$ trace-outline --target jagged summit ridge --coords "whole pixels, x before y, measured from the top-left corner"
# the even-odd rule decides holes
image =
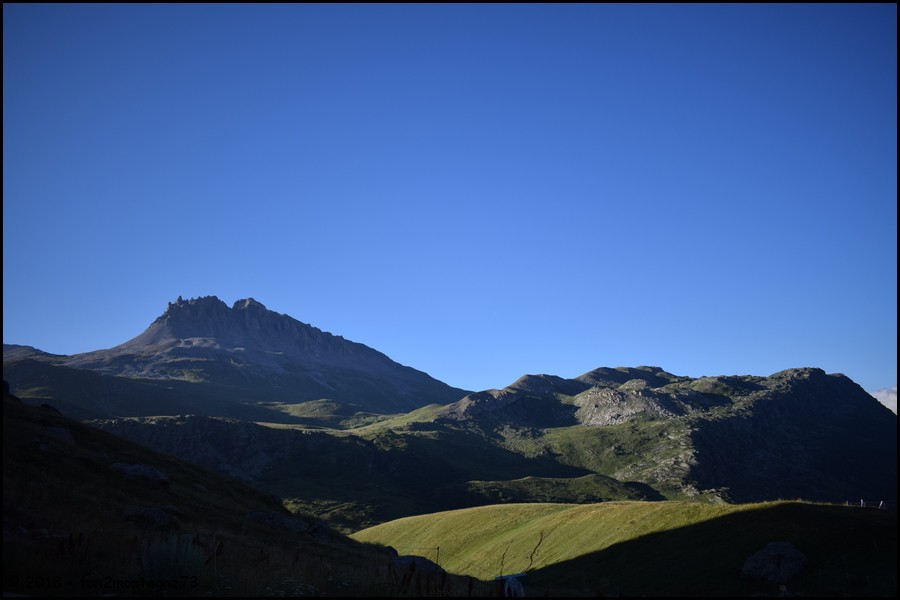
[[[215,310],[222,307],[227,308],[227,304],[214,295],[185,299],[179,295],[175,302],[169,302],[166,311],[160,318],[163,318],[168,313],[182,309],[194,307],[198,310]],[[239,299],[234,302],[231,308],[233,310],[241,310],[249,308],[256,308],[268,310],[264,305],[252,297]]]
[[[144,333],[117,347],[133,348],[161,343],[167,340],[190,340],[215,339],[220,346],[247,349],[251,347],[267,352],[280,352],[295,353],[304,348],[308,349],[312,346],[333,346],[333,340],[354,344],[289,316],[269,310],[260,302],[251,297],[237,300],[231,307],[214,295],[184,300],[180,295],[177,300],[169,303],[164,313],[158,317]]]
[[[253,298],[242,298],[235,301],[231,308],[216,296],[202,296],[195,298],[190,298],[186,300],[180,296],[173,302],[169,302],[164,313],[157,317],[155,322],[160,322],[179,314],[186,314],[194,316],[226,314],[231,311],[260,310],[270,312],[263,303]]]

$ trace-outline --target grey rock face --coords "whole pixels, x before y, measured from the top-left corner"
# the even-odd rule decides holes
[[[467,395],[462,399],[449,406],[447,414],[450,418],[460,420],[477,416],[484,413],[497,411],[504,408],[516,400],[517,398],[514,394],[498,390],[488,390]]]
[[[674,396],[655,392],[647,387],[646,381],[634,380],[634,385],[631,381],[622,385],[619,389],[593,388],[576,397],[576,404],[579,408],[576,414],[580,423],[589,426],[599,426],[620,424],[640,415],[658,419],[670,418],[686,414],[685,406],[674,402]]]

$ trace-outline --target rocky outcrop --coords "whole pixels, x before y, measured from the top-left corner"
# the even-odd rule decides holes
[[[578,408],[576,415],[581,424],[589,426],[602,426],[623,423],[639,416],[655,419],[671,418],[684,415],[690,410],[685,402],[678,402],[678,395],[657,392],[650,388],[645,380],[632,380],[615,389],[605,388],[593,388],[579,395],[575,401]]]
[[[574,416],[575,407],[560,402],[556,393],[550,387],[548,392],[536,392],[526,388],[511,386],[502,390],[490,390],[470,394],[448,406],[443,416],[438,418],[438,422],[453,421],[457,422],[476,421],[483,425],[512,425],[522,427],[548,427],[572,425],[577,423]]]
[[[503,409],[516,400],[516,395],[505,391],[493,389],[470,394],[448,406],[446,416],[451,419],[458,420],[473,418],[486,413],[498,411]]]
[[[657,367],[620,368],[600,368],[574,379],[565,379],[550,375],[526,375],[502,390],[488,390],[471,394],[448,406],[445,412],[445,418],[458,421],[489,417],[495,420],[537,428],[579,424],[587,426],[602,426],[620,424],[638,417],[650,419],[671,419],[707,409],[712,406],[729,402],[729,398],[708,391],[702,385],[698,391],[689,387],[698,380],[672,375]]]

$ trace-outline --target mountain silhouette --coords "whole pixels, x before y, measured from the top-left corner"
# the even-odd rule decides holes
[[[273,403],[293,406],[309,402],[329,402],[332,410],[351,412],[392,413],[405,412],[430,404],[445,404],[465,396],[467,391],[451,387],[418,370],[399,364],[380,352],[362,344],[350,341],[271,310],[252,298],[237,300],[231,308],[213,295],[189,300],[179,298],[141,334],[115,347],[69,356],[50,355],[27,347],[4,346],[4,370],[14,361],[33,360],[58,366],[147,382],[168,383],[167,389],[186,383],[205,384],[207,394],[213,387],[222,401],[250,405]],[[212,414],[219,412],[214,406],[205,406],[201,412]],[[196,412],[196,402],[190,402],[190,412]]]

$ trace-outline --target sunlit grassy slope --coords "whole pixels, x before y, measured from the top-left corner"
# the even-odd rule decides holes
[[[400,519],[361,531],[350,537],[358,540],[390,545],[403,552],[406,547],[441,547],[443,556],[440,564],[451,571],[469,573],[469,569],[476,568],[472,575],[497,575],[539,568],[602,549],[649,533],[671,529],[715,518],[738,511],[755,509],[760,505],[718,505],[680,502],[646,503],[642,502],[610,502],[590,505],[564,504],[512,504],[485,506]],[[543,532],[543,540],[532,558],[532,551],[540,540]],[[504,552],[505,560],[501,570]]]
[[[538,589],[588,594],[609,593],[660,595],[694,594],[699,595],[740,594],[778,590],[741,576],[743,561],[773,541],[789,541],[810,558],[806,570],[790,582],[808,594],[890,595],[896,593],[896,512],[796,502],[777,502],[737,505],[682,502],[612,502],[588,505],[550,504],[496,505],[404,518],[361,531],[351,536],[357,540],[391,545],[402,553],[416,553],[438,561],[447,570],[485,578],[526,571],[525,583]]]

